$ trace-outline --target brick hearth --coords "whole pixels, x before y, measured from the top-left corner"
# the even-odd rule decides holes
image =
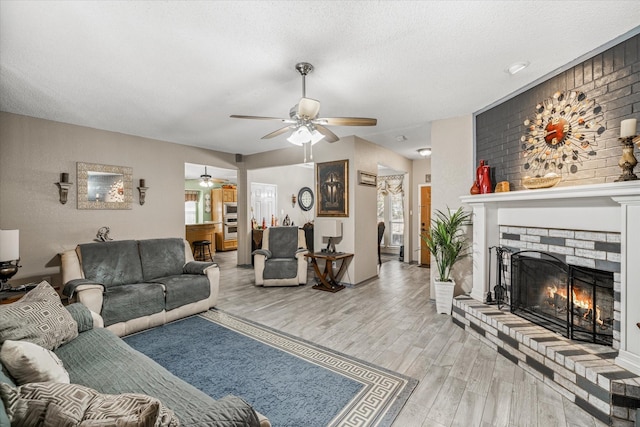
[[[640,406],[640,377],[615,364],[615,358],[619,353],[610,347],[573,341],[530,322],[509,312],[508,308],[498,309],[497,306],[484,304],[467,296],[459,296],[454,299],[453,314],[453,322],[528,372],[600,420],[614,426],[632,427],[636,418],[636,412]]]

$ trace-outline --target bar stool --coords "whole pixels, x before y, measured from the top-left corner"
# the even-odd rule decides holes
[[[208,240],[193,241],[194,253],[193,253],[195,261],[213,261],[211,250],[211,242]]]

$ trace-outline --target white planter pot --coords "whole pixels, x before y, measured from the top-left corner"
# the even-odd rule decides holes
[[[450,315],[452,310],[452,304],[454,292],[455,285],[454,281],[447,282],[443,282],[435,281],[435,293],[437,313],[442,314],[446,314]]]

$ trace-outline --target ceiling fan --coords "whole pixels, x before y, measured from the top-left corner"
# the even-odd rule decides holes
[[[302,62],[296,64],[295,69],[302,75],[302,97],[298,103],[290,109],[289,118],[283,118],[241,115],[230,115],[231,118],[251,119],[262,120],[273,120],[282,122],[288,125],[262,137],[262,139],[267,139],[275,137],[291,130],[293,131],[291,135],[287,140],[295,145],[299,145],[310,142],[313,144],[319,141],[323,138],[332,143],[338,141],[339,137],[325,126],[375,126],[377,123],[377,119],[371,118],[349,117],[318,117],[320,106],[320,101],[306,97],[306,75],[310,73],[314,68],[310,63]]]

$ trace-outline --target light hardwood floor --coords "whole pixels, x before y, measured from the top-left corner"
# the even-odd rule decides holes
[[[307,286],[262,288],[253,286],[253,269],[236,266],[236,252],[217,252],[216,259],[221,265],[220,299],[217,308],[222,310],[417,379],[419,383],[394,423],[393,427],[444,426],[562,426],[599,427],[605,425],[571,402],[454,324],[449,316],[436,313],[435,304],[429,297],[429,269],[397,262],[397,257],[384,257],[378,279],[355,288],[347,288],[335,294],[312,289],[313,275],[311,269]]]

